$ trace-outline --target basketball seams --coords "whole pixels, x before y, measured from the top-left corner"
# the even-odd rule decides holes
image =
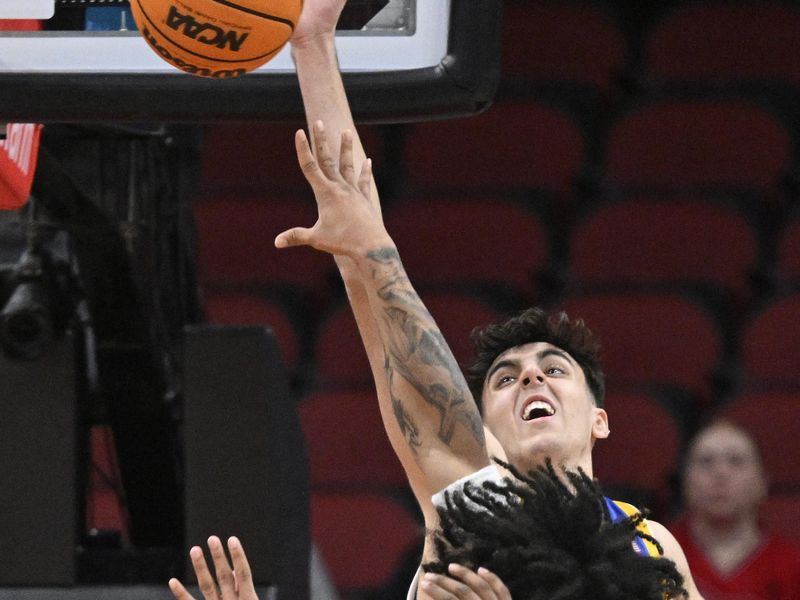
[[[276,47],[272,48],[263,54],[248,58],[232,59],[219,58],[199,53],[185,47],[178,43],[170,36],[165,35],[151,16],[146,12],[141,0],[135,0],[140,12],[147,21],[160,36],[164,40],[184,52],[200,59],[217,63],[224,63],[234,65],[259,61],[264,61],[275,54],[285,46],[285,41]],[[235,6],[231,6],[231,8],[240,8]],[[216,0],[211,1],[218,2]]]
[[[229,0],[211,0],[212,2],[226,6],[268,20],[286,25],[293,31],[295,25],[291,20],[261,12],[254,9],[237,4]]]

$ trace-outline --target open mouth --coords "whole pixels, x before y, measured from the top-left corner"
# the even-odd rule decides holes
[[[522,419],[526,421],[532,421],[541,418],[552,416],[555,414],[555,409],[550,403],[543,400],[534,400],[524,405],[522,412]]]

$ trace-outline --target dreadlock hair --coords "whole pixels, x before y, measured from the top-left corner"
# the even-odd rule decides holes
[[[475,351],[475,359],[466,371],[466,378],[474,398],[480,410],[482,392],[487,372],[497,357],[508,349],[529,343],[542,342],[549,343],[568,353],[581,367],[596,405],[602,408],[605,394],[605,377],[600,364],[600,344],[581,319],[571,320],[564,311],[550,315],[540,308],[533,307],[511,317],[504,322],[473,330],[471,338]]]
[[[446,573],[448,563],[457,563],[472,569],[485,567],[500,577],[516,600],[661,600],[687,597],[682,577],[672,560],[639,555],[632,547],[636,535],[655,543],[661,555],[664,549],[651,537],[637,531],[636,526],[644,518],[640,515],[613,523],[599,486],[580,469],[576,472],[564,470],[566,482],[561,480],[548,459],[546,464],[524,476],[510,465],[497,461],[515,476],[498,481],[468,482],[460,489],[444,491],[444,504],[437,507],[441,525],[432,536],[438,559],[422,566],[427,572]]]

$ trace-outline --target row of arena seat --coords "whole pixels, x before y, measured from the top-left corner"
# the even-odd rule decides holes
[[[566,296],[552,307],[583,318],[603,341],[605,369],[612,384],[622,387],[647,385],[676,390],[699,408],[725,401],[725,394],[751,385],[800,386],[796,366],[800,361],[795,332],[800,306],[800,293],[795,292],[773,298],[751,316],[735,339],[727,339],[719,324],[704,306],[682,292],[620,291],[587,292]],[[303,337],[285,306],[272,297],[246,292],[209,292],[207,307],[209,319],[217,324],[270,324],[275,331],[285,360],[292,372],[309,377],[300,390],[317,389],[333,390],[370,387],[371,376],[364,351],[348,306],[342,302],[328,309],[311,338]],[[469,334],[473,327],[495,321],[504,313],[478,296],[461,292],[423,291],[421,295],[451,346],[459,364],[466,364],[470,355]],[[304,343],[310,345],[309,355],[302,356],[300,350]]]
[[[469,326],[489,321],[509,308],[538,302],[553,306],[563,305],[595,324],[610,346],[626,327],[614,323],[613,314],[656,320],[657,311],[673,310],[686,315],[680,327],[639,341],[652,348],[669,343],[679,348],[697,328],[695,374],[685,375],[686,368],[666,367],[661,377],[706,399],[715,394],[714,380],[739,357],[747,366],[758,328],[774,318],[773,330],[781,332],[780,318],[791,323],[794,308],[791,294],[800,278],[800,219],[788,226],[777,248],[765,249],[743,215],[723,203],[630,200],[600,206],[572,230],[562,262],[549,243],[550,232],[545,222],[519,203],[450,199],[437,201],[422,199],[392,206],[386,212],[386,220],[400,248],[407,269],[418,288],[425,293],[464,291],[462,299],[451,294],[447,302],[465,306],[457,311],[441,310],[442,314],[475,315],[447,338],[456,344],[465,343]],[[201,279],[207,287],[209,315],[218,323],[271,321],[283,334],[285,358],[297,373],[338,384],[368,377],[364,362],[328,368],[325,356],[338,357],[337,350],[321,351],[326,339],[347,339],[359,345],[357,336],[342,337],[349,314],[337,306],[343,298],[330,257],[306,248],[277,251],[271,242],[278,232],[293,225],[314,223],[315,215],[311,202],[233,200],[203,203],[197,207]],[[637,364],[636,375],[651,368],[633,356],[617,362]],[[778,296],[766,295],[761,279],[773,280]],[[480,301],[492,308],[480,312],[470,305]],[[772,253],[780,259],[770,263],[763,255]],[[778,371],[791,362],[777,360]],[[616,372],[613,353],[608,370]],[[560,289],[552,282],[563,279]]]
[[[361,134],[378,172],[406,194],[468,188],[477,191],[542,194],[560,199],[601,195],[610,191],[621,192],[713,190],[762,196],[773,204],[783,203],[796,185],[794,143],[791,125],[769,106],[734,97],[718,98],[646,98],[625,110],[608,124],[595,122],[584,125],[569,108],[545,101],[500,100],[480,116],[396,128],[364,127]],[[245,193],[268,189],[276,193],[306,189],[290,148],[295,124],[216,125],[206,128],[206,143],[218,150],[205,156],[203,189],[208,196],[226,192]],[[458,139],[458,150],[451,147]]]
[[[800,6],[795,2],[778,1],[752,2],[707,1],[703,2],[661,2],[646,6],[636,3],[614,2],[555,2],[551,0],[515,0],[505,5],[504,57],[503,70],[507,77],[545,84],[576,83],[604,91],[619,85],[621,75],[632,70],[648,84],[659,87],[694,85],[716,86],[746,82],[754,84],[800,86],[800,59],[796,53],[786,53],[786,47],[794,44],[800,23]]]
[[[639,195],[594,205],[571,224],[562,225],[545,210],[536,210],[532,204],[500,196],[424,197],[394,202],[384,210],[385,223],[400,248],[407,269],[416,283],[424,287],[481,287],[505,290],[515,297],[534,302],[546,294],[547,288],[567,287],[692,285],[716,289],[726,299],[743,307],[756,298],[764,284],[790,288],[800,282],[800,212],[777,228],[761,228],[745,208],[724,198],[688,195],[666,198]],[[195,213],[200,240],[199,271],[204,284],[217,287],[270,285],[292,287],[318,297],[328,297],[335,283],[335,268],[327,256],[302,247],[278,251],[273,246],[274,237],[286,228],[312,225],[316,219],[316,210],[310,198],[246,198],[231,197],[198,203]]]
[[[311,469],[313,534],[336,582],[342,589],[383,587],[406,561],[412,563],[421,546],[422,526],[405,485],[405,476],[384,435],[374,394],[367,390],[312,394],[300,404],[301,416],[308,443]],[[676,493],[676,471],[685,434],[676,415],[650,392],[610,392],[607,401],[613,435],[595,448],[595,471],[606,491],[651,508],[658,519],[668,520],[676,515],[668,509]],[[793,516],[800,507],[800,466],[789,449],[800,434],[798,393],[751,391],[715,411],[717,415],[742,425],[752,432],[761,448],[773,491],[764,511],[766,526],[800,541],[800,523]],[[385,552],[376,552],[372,542],[380,538],[386,546]],[[381,525],[382,519],[391,519],[391,529]],[[787,424],[776,429],[775,422]]]
[[[406,487],[405,475],[384,433],[374,391],[363,388],[335,391],[318,391],[307,396],[299,404],[301,418],[309,447],[312,487],[317,490],[342,491],[399,492]],[[605,485],[620,486],[661,496],[660,500],[670,500],[674,491],[673,478],[680,460],[681,449],[688,427],[675,405],[664,401],[658,392],[641,388],[623,390],[611,388],[606,403],[614,435],[596,446],[596,467],[598,476]],[[800,492],[800,467],[792,453],[786,451],[800,433],[800,424],[796,418],[799,409],[797,391],[773,390],[764,387],[748,389],[729,402],[714,409],[713,415],[723,417],[751,430],[759,443],[772,487],[778,493]],[[775,422],[787,423],[786,427],[776,431]]]
[[[793,165],[793,140],[788,126],[767,106],[736,98],[649,98],[637,102],[606,123],[588,122],[585,127],[568,108],[547,102],[499,101],[483,114],[468,120],[453,120],[430,125],[411,126],[403,144],[406,184],[422,190],[468,185],[475,188],[541,191],[560,197],[606,189],[621,191],[707,189],[732,190],[771,196],[781,195]],[[456,140],[465,151],[441,152]]]

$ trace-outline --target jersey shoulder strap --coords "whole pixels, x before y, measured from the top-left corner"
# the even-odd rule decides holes
[[[656,557],[661,555],[654,543],[647,538],[652,536],[652,535],[646,519],[642,519],[636,527],[638,531],[648,537],[636,537],[633,542],[634,548],[638,554]],[[628,517],[637,516],[640,512],[636,507],[628,503],[607,498],[606,501],[612,521],[616,522]]]

